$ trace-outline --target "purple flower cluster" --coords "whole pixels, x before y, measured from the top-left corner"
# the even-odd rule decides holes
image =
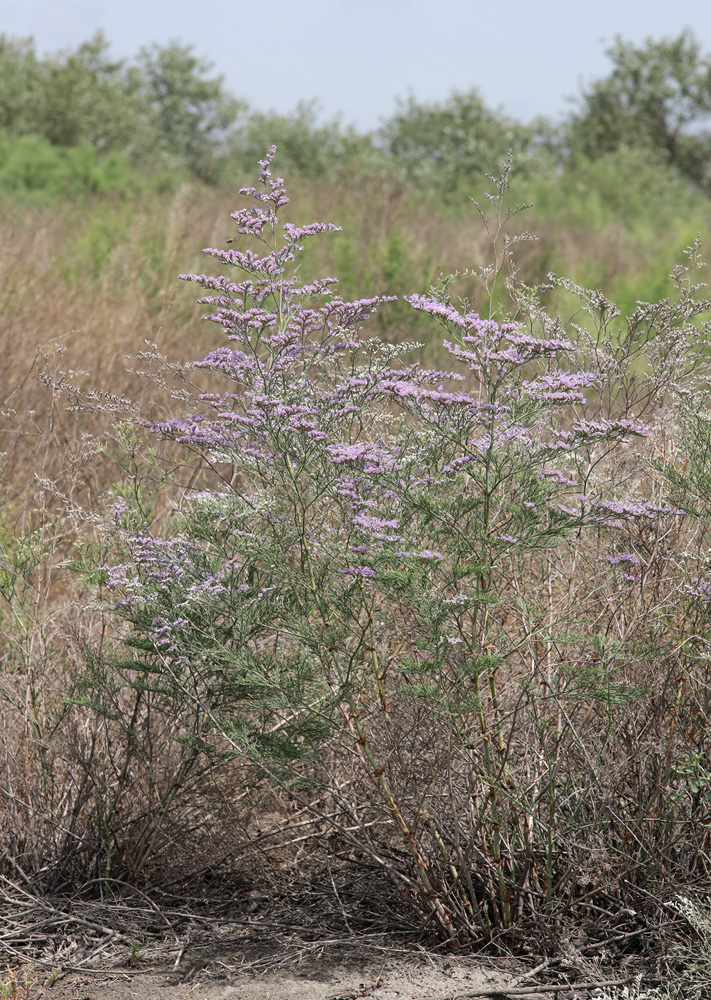
[[[706,604],[711,603],[711,580],[701,577],[693,577],[690,582],[685,588],[685,593],[691,596],[698,597]]]
[[[362,466],[364,472],[370,474],[394,471],[402,467],[397,463],[397,449],[389,449],[380,442],[371,443],[363,442],[358,442],[353,444],[328,444],[327,449],[333,463],[338,465],[347,464]]]
[[[539,375],[536,379],[521,382],[520,387],[516,387],[512,391],[517,395],[521,394],[532,400],[556,403],[573,403],[585,401],[585,396],[579,389],[591,387],[599,378],[599,374],[592,372],[569,372],[561,371],[554,374]]]
[[[621,552],[614,555],[600,556],[598,559],[614,566],[621,564],[638,565],[642,564],[642,560],[633,553],[625,552]]]
[[[347,566],[339,572],[345,576],[355,576],[367,579],[370,578],[374,578],[376,575],[374,571],[371,567],[364,565],[359,566]]]
[[[569,478],[559,469],[551,469],[543,468],[539,470],[539,476],[543,479],[551,480],[559,484],[567,486],[576,487],[579,485],[577,481]]]
[[[636,501],[628,499],[607,501],[601,500],[587,499],[587,503],[597,511],[603,511],[628,520],[639,518],[652,518],[685,513],[667,503],[658,503],[651,501]]]
[[[163,654],[177,655],[180,651],[178,643],[180,634],[190,626],[185,618],[180,617],[170,622],[160,615],[152,620],[152,636],[156,646]]]
[[[668,504],[611,496],[596,500],[584,475],[609,445],[649,431],[642,422],[626,417],[599,416],[590,401],[601,393],[602,376],[578,362],[576,345],[567,338],[481,317],[433,295],[406,296],[408,305],[445,326],[444,348],[459,371],[430,370],[402,360],[401,353],[360,337],[359,326],[393,296],[344,301],[334,294],[335,277],[299,283],[296,262],[307,240],[338,231],[333,223],[280,224],[279,210],[289,202],[282,178],[271,178],[273,147],[261,163],[260,187],[240,191],[255,203],[232,214],[238,237],[254,245],[205,250],[215,262],[243,272],[238,279],[200,274],[181,275],[204,289],[205,320],[218,325],[229,342],[208,352],[195,366],[225,380],[223,390],[200,394],[191,415],[149,424],[158,436],[187,444],[218,470],[225,489],[197,497],[187,512],[211,511],[222,548],[202,529],[202,548],[180,537],[164,543],[145,532],[128,534],[126,505],[116,503],[112,516],[131,554],[130,562],[107,569],[107,585],[123,594],[119,605],[156,611],[147,626],[158,648],[175,656],[186,635],[187,620],[203,606],[238,615],[257,607],[262,622],[297,601],[299,581],[308,580],[301,606],[308,607],[317,592],[339,601],[344,593],[375,601],[380,585],[418,586],[422,606],[437,606],[450,616],[475,616],[477,587],[489,590],[498,563],[556,544],[562,533],[587,525],[624,529],[637,520],[676,513]],[[605,557],[624,579],[640,560],[629,551]],[[461,638],[442,639],[442,648],[461,644]]]
[[[462,314],[449,303],[424,295],[412,295],[404,298],[415,309],[439,320],[447,330],[456,335],[459,343],[443,342],[446,350],[480,379],[487,380],[493,370],[500,380],[511,372],[537,359],[576,352],[574,343],[561,338],[542,338],[534,336],[510,323],[498,325],[495,321],[483,319],[475,312]]]

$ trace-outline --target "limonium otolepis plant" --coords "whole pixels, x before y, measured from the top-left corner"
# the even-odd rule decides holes
[[[511,319],[484,317],[452,296],[452,280],[405,300],[444,329],[448,370],[426,370],[413,358],[418,344],[391,345],[362,335],[360,327],[389,298],[338,299],[332,277],[301,283],[297,264],[307,241],[338,231],[332,223],[282,224],[279,213],[289,201],[281,178],[272,177],[273,147],[261,163],[259,185],[239,192],[252,203],[234,212],[234,247],[205,250],[220,273],[181,275],[204,290],[205,318],[220,327],[227,341],[194,365],[215,379],[211,392],[195,392],[189,415],[148,424],[150,431],[200,456],[211,476],[206,487],[182,493],[169,534],[156,533],[123,496],[113,506],[114,531],[124,557],[104,569],[113,609],[128,625],[124,638],[140,652],[133,667],[169,706],[192,705],[194,725],[185,738],[199,753],[236,752],[308,804],[311,788],[327,789],[349,820],[335,824],[401,884],[443,938],[500,940],[532,917],[554,919],[575,889],[580,851],[564,839],[584,814],[599,833],[609,820],[586,811],[614,725],[611,712],[640,694],[633,684],[616,680],[630,636],[606,637],[604,590],[613,578],[627,613],[650,569],[636,542],[651,532],[670,532],[680,518],[636,458],[654,428],[643,418],[667,383],[700,363],[688,329],[691,305],[664,314],[667,338],[634,336],[656,324],[661,314],[641,311],[624,335],[611,329],[617,314],[606,300],[571,286],[591,320],[568,329],[546,315],[539,292],[514,283]],[[510,263],[512,243],[499,240],[510,216],[503,214],[507,171],[491,199],[493,264],[478,273],[485,286]],[[576,567],[585,565],[587,587],[580,590]]]

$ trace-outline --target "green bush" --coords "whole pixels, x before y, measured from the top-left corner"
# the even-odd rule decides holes
[[[165,173],[150,176],[132,167],[127,157],[118,151],[101,156],[95,147],[84,145],[73,147],[56,147],[46,139],[36,135],[14,136],[6,132],[0,132],[0,195],[12,195],[14,202],[51,201],[57,198],[77,198],[88,194],[99,195],[114,193],[133,195],[153,189],[170,190],[180,182],[180,175]]]

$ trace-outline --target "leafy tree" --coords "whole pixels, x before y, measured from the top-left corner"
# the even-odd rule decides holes
[[[225,137],[246,105],[225,92],[222,76],[208,77],[213,65],[195,55],[192,46],[186,46],[174,41],[164,47],[156,45],[141,50],[136,67],[140,90],[153,121],[162,150],[197,176],[207,180],[214,174],[216,160],[225,147]]]
[[[31,38],[19,39],[9,39],[3,34],[0,38],[0,127],[21,134],[28,134],[38,131],[38,109],[43,103],[43,86],[40,77],[39,63],[34,48],[34,43]]]
[[[278,147],[282,169],[312,177],[320,177],[344,165],[362,167],[375,166],[382,158],[382,152],[376,149],[371,136],[359,134],[352,126],[343,127],[338,118],[320,124],[318,118],[318,104],[314,101],[300,101],[289,116],[271,112],[254,112],[250,114],[236,139],[243,162],[251,167],[263,154],[263,150],[273,143]]]
[[[397,160],[408,179],[426,185],[436,183],[439,188],[455,189],[479,179],[482,173],[497,172],[509,149],[518,154],[516,161],[520,168],[538,144],[537,135],[546,131],[542,121],[528,127],[488,108],[476,90],[455,91],[442,103],[420,103],[411,95],[399,104],[398,110],[380,129],[380,138],[386,151]]]
[[[109,44],[101,32],[72,50],[41,58],[37,55],[33,39],[15,40],[0,36],[0,127],[12,135],[37,136],[58,147],[90,146],[100,153],[126,152],[135,165],[146,168],[187,170],[207,180],[214,171],[216,161],[225,147],[225,136],[244,106],[225,91],[221,77],[210,77],[211,64],[195,56],[191,47],[175,42],[142,50],[134,63],[108,58]]]
[[[57,146],[68,147],[83,145],[93,146],[99,153],[136,148],[147,127],[144,103],[138,91],[135,75],[128,72],[124,62],[108,59],[108,41],[100,32],[75,50],[39,59],[31,39],[15,41],[0,37],[0,126],[15,134],[41,136]]]
[[[641,46],[625,42],[618,36],[607,52],[614,66],[609,76],[595,82],[582,94],[581,107],[570,123],[570,145],[572,150],[594,159],[624,146],[643,147],[674,166],[690,179],[706,187],[711,185],[709,158],[711,151],[711,133],[707,126],[711,110],[711,57],[702,54],[700,44],[690,31],[684,31],[678,37],[656,41],[649,39]]]

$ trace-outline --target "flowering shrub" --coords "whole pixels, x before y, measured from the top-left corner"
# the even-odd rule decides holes
[[[338,299],[332,277],[300,285],[297,262],[307,240],[338,230],[331,223],[281,224],[278,213],[288,202],[282,179],[271,175],[274,147],[261,164],[260,186],[240,191],[254,203],[233,213],[237,236],[258,245],[205,251],[226,273],[181,275],[207,292],[200,300],[228,340],[195,365],[216,378],[214,391],[195,394],[190,415],[149,424],[150,431],[200,456],[211,485],[179,496],[172,534],[164,538],[121,496],[112,508],[117,540],[125,555],[104,570],[114,611],[129,625],[125,640],[139,652],[133,666],[167,713],[187,712],[192,722],[184,738],[195,754],[229,750],[252,762],[308,804],[311,789],[327,788],[350,823],[335,822],[341,835],[387,869],[446,938],[516,939],[528,920],[555,919],[576,897],[588,898],[600,872],[615,873],[632,814],[624,770],[614,766],[603,792],[600,773],[637,702],[638,719],[650,719],[648,658],[664,665],[668,644],[648,623],[672,614],[682,583],[669,584],[669,547],[682,528],[682,509],[665,499],[662,479],[639,455],[657,436],[660,410],[672,390],[706,369],[694,319],[705,307],[687,291],[674,303],[639,307],[625,327],[603,296],[557,281],[580,300],[587,320],[566,326],[546,314],[539,291],[511,282],[512,318],[483,317],[452,297],[453,280],[404,301],[443,327],[452,370],[425,370],[414,359],[417,344],[390,345],[361,337],[358,327],[390,298]],[[491,200],[493,264],[477,273],[487,291],[512,262],[513,244],[506,236],[506,172]],[[642,813],[655,807],[657,759],[639,779]],[[583,826],[600,849],[592,868],[588,849],[571,832]],[[631,878],[651,864],[644,832]]]

